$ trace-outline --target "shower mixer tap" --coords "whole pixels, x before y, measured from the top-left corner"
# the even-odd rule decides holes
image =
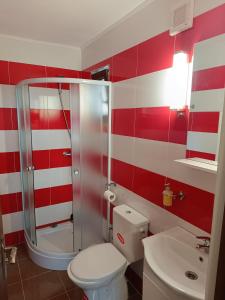
[[[65,156],[71,156],[72,154],[72,153],[68,151],[64,151],[63,154]]]

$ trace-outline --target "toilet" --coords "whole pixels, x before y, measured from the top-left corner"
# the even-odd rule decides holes
[[[127,300],[128,296],[127,285],[125,277],[125,272],[129,264],[143,258],[143,248],[141,240],[148,235],[148,219],[132,208],[126,205],[118,205],[113,210],[113,243],[105,243],[94,245],[80,252],[70,263],[67,269],[69,278],[78,286],[83,289],[88,300]]]

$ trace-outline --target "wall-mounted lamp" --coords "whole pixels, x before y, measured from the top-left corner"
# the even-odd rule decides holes
[[[185,108],[190,102],[191,87],[192,73],[192,63],[188,63],[188,54],[184,52],[178,52],[174,54],[172,72],[171,76],[172,92],[170,102],[170,108],[171,110],[175,110],[177,111],[179,115],[183,115]]]

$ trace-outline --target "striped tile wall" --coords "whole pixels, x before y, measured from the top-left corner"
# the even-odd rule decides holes
[[[225,5],[222,5],[195,18],[193,28],[171,38],[167,32],[160,33],[156,36],[135,46],[113,56],[87,69],[89,71],[108,64],[110,68],[111,79],[113,83],[112,124],[112,179],[118,183],[117,193],[119,200],[135,207],[151,220],[151,231],[154,233],[178,224],[190,230],[211,232],[212,217],[216,176],[175,164],[174,160],[198,154],[215,160],[215,146],[218,129],[218,118],[220,109],[223,104],[221,86],[224,87],[225,77],[223,63],[219,62],[210,66],[209,73],[201,70],[209,66],[194,68],[192,102],[195,101],[198,111],[189,113],[189,108],[186,109],[184,116],[178,117],[175,111],[170,111],[171,75],[171,69],[173,61],[173,56],[176,51],[186,51],[191,59],[195,45],[201,48],[204,43],[209,43],[207,47],[214,46],[214,38],[224,45],[219,36],[225,33],[224,17],[225,13]],[[169,182],[175,194],[181,190],[186,194],[183,201],[175,200],[172,208],[165,208],[162,204],[162,192],[164,188],[164,184]],[[187,149],[187,133],[189,142],[191,135],[200,133],[197,138],[207,142],[201,149]],[[210,74],[219,74],[219,83]],[[223,56],[224,49],[216,55]],[[207,151],[210,144],[214,151]],[[208,88],[204,86],[206,79]],[[213,54],[206,52],[205,56]],[[204,58],[199,63],[204,64]],[[212,101],[211,95],[217,101]],[[206,108],[201,111],[201,105]],[[201,100],[205,102],[205,106]]]
[[[31,120],[33,151],[33,161],[35,168],[34,177],[36,225],[41,226],[47,224],[61,221],[69,218],[72,210],[71,158],[63,156],[63,152],[71,149],[70,141],[63,116],[56,86],[52,85],[43,87],[32,87],[30,103],[31,107]],[[20,243],[23,239],[22,197],[21,192],[18,132],[15,91],[15,84],[23,79],[35,77],[58,76],[88,78],[88,73],[70,70],[2,61],[0,61],[1,74],[0,77],[0,141],[0,202],[3,215],[3,227],[7,244],[13,244]],[[68,121],[70,117],[69,110],[69,90],[63,89],[63,101]]]

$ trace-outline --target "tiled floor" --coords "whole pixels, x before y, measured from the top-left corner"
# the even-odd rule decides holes
[[[27,254],[25,244],[18,247],[17,263],[13,264],[8,264],[8,294],[9,300],[42,300],[46,299],[57,300],[80,300],[83,298],[83,294],[82,290],[73,283],[68,277],[66,271],[52,271],[38,266],[31,261]],[[129,282],[128,284],[129,292],[129,300],[141,300],[141,297],[138,293],[132,286]]]

